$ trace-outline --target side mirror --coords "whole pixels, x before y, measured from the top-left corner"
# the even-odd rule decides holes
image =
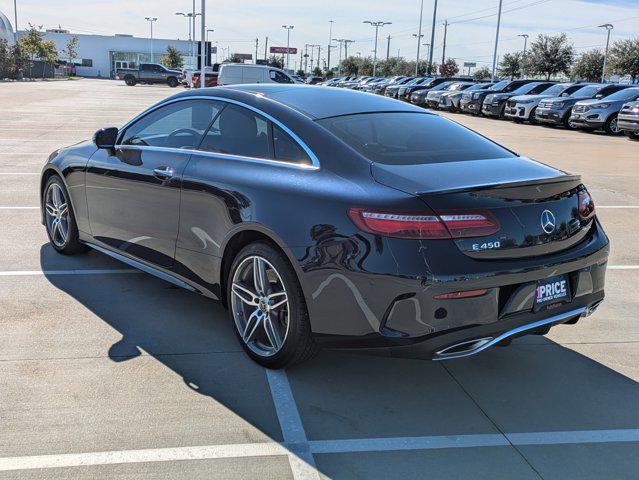
[[[118,128],[114,127],[107,127],[99,130],[95,133],[93,137],[93,141],[96,146],[101,149],[114,149],[117,138],[118,132]]]

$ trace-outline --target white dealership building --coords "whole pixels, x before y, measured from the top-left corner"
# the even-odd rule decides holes
[[[62,28],[45,30],[43,38],[54,42],[59,53],[60,60],[68,60],[63,53],[68,43],[73,37],[77,37],[77,57],[74,61],[77,75],[88,77],[113,77],[116,68],[135,68],[141,63],[159,63],[162,56],[166,54],[167,46],[173,46],[184,55],[185,67],[190,68],[196,64],[197,60],[198,44],[187,40],[153,38],[155,39],[135,37],[127,34],[101,35],[73,33]],[[14,38],[14,31],[10,22],[6,16],[0,12],[0,38],[7,40],[11,44]],[[17,32],[18,37],[25,35],[25,31],[21,30]]]

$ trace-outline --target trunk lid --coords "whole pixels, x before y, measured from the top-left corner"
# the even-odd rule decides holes
[[[585,221],[580,218],[578,210],[578,196],[583,187],[580,177],[571,175],[531,160],[519,157],[515,158],[414,165],[372,165],[373,176],[377,182],[420,197],[437,215],[475,213],[487,214],[499,222],[499,230],[492,235],[470,238],[457,238],[453,240],[459,249],[468,256],[479,259],[519,258],[551,254],[569,248],[582,240],[590,230],[592,219]]]

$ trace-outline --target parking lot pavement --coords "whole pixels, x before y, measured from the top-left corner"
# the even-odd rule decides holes
[[[527,479],[632,479],[639,467],[639,339],[638,318],[639,247],[632,241],[639,224],[636,160],[638,144],[625,139],[456,115],[446,115],[521,153],[566,170],[581,173],[598,203],[600,219],[613,243],[607,278],[607,300],[595,314],[573,326],[557,326],[546,337],[532,336],[515,340],[509,348],[495,348],[471,359],[440,364],[428,361],[418,347],[400,351],[323,351],[316,359],[283,372],[266,371],[247,359],[236,340],[226,311],[214,302],[135,271],[96,252],[70,257],[55,254],[39,221],[38,174],[50,151],[87,138],[102,125],[120,125],[158,100],[178,91],[162,87],[137,86],[133,88],[109,80],[84,80],[72,82],[20,83],[1,86],[0,102],[8,113],[0,119],[0,220],[3,226],[0,253],[0,393],[0,479],[81,478],[249,478],[272,479],[367,478],[428,478]]]

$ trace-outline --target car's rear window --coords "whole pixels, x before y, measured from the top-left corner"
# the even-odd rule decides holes
[[[441,117],[426,113],[387,113],[356,114],[322,119],[317,122],[365,157],[376,163],[399,165],[440,163],[446,162],[514,157],[513,153],[464,127]]]

